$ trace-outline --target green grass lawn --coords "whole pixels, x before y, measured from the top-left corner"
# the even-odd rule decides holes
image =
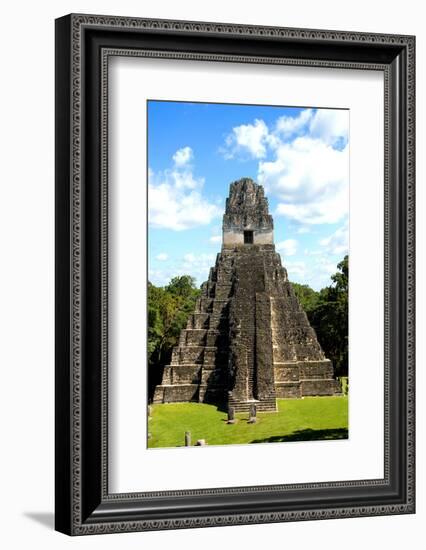
[[[151,437],[148,441],[149,448],[160,447],[175,447],[184,446],[185,431],[190,431],[193,445],[199,439],[205,439],[208,445],[238,444],[333,439],[346,439],[348,435],[348,396],[337,397],[308,397],[301,399],[278,399],[278,413],[257,413],[257,424],[248,424],[248,413],[236,414],[237,423],[229,426],[226,422],[227,415],[215,406],[199,403],[154,404],[148,426]]]

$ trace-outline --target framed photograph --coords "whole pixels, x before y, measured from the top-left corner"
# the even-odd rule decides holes
[[[73,535],[414,513],[414,323],[415,37],[408,36],[71,14],[56,22],[56,530]]]

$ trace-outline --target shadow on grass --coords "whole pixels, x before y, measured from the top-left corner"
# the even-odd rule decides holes
[[[228,405],[226,402],[218,401],[213,401],[205,400],[207,401],[202,402],[209,405],[215,406],[218,412],[228,413]]]
[[[254,440],[249,443],[263,443],[301,441],[325,440],[348,439],[348,430],[345,428],[337,428],[335,429],[309,429],[299,430],[287,435],[279,436],[272,436],[267,438]]]

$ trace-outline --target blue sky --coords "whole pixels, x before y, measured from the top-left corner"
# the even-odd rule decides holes
[[[330,283],[330,276],[348,249],[349,175],[349,114],[347,110],[155,101],[148,101],[148,135],[149,281],[163,287],[173,276],[187,274],[194,276],[199,284],[206,280],[221,246],[221,223],[230,183],[242,177],[249,177],[264,185],[274,223],[275,243],[291,281],[308,284],[317,290]]]

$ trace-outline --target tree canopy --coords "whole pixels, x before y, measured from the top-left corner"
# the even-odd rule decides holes
[[[337,272],[331,276],[332,284],[317,292],[306,285],[292,284],[300,303],[308,316],[310,322],[326,355],[333,363],[336,375],[341,376],[346,376],[348,372],[348,292],[349,260],[347,254],[337,266]]]
[[[186,326],[187,319],[194,309],[196,298],[200,295],[200,290],[196,288],[195,279],[188,275],[173,277],[166,287],[157,287],[148,281],[148,366],[149,372],[148,379],[149,397],[151,398],[156,385],[161,383],[162,373],[165,365],[169,364],[173,347],[177,344],[181,330]]]

